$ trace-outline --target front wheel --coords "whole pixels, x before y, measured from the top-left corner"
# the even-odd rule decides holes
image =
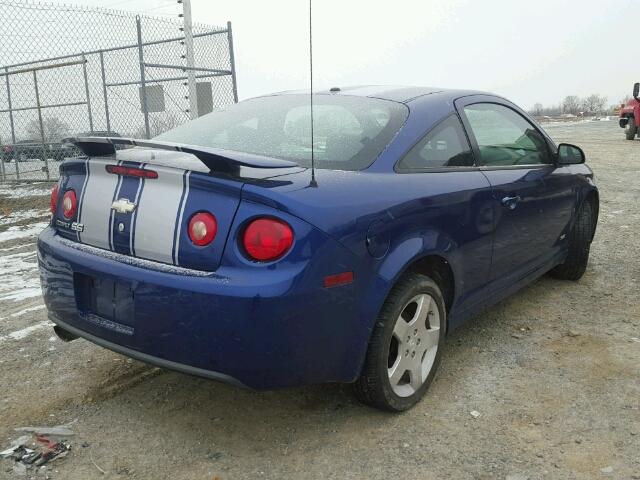
[[[590,247],[595,227],[595,219],[594,210],[592,204],[587,201],[581,206],[569,237],[568,254],[564,262],[552,269],[550,273],[553,277],[565,280],[579,280],[585,273],[589,259]]]
[[[636,136],[638,128],[636,124],[635,119],[634,117],[629,117],[628,120],[627,124],[625,127],[625,135],[627,140],[634,140]]]
[[[364,365],[360,376],[355,385],[356,396],[364,403],[381,409],[399,412],[409,409],[422,398],[434,377],[440,361],[446,326],[446,313],[442,294],[437,284],[431,278],[417,274],[407,274],[395,285],[384,304],[375,325],[370,341]]]

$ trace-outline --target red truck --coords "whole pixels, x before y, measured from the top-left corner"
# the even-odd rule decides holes
[[[619,121],[620,127],[624,128],[627,141],[628,140],[634,140],[637,134],[640,133],[640,83],[636,83],[634,86],[633,95],[634,98],[628,101],[626,105],[622,105],[620,112],[620,119]]]

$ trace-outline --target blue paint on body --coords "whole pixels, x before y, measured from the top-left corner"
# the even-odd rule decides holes
[[[309,188],[310,172],[300,168],[262,179],[236,178],[190,171],[188,194],[183,194],[184,213],[174,232],[180,246],[174,254],[174,263],[200,272],[172,271],[170,266],[126,262],[118,257],[72,247],[62,239],[76,239],[63,229],[48,227],[37,240],[44,298],[53,321],[148,357],[183,365],[200,371],[217,372],[251,388],[266,389],[324,382],[352,382],[358,377],[376,317],[391,288],[414,262],[431,255],[445,260],[453,273],[453,293],[448,312],[449,330],[535,279],[563,261],[567,254],[567,233],[572,227],[577,209],[587,196],[597,194],[591,170],[585,165],[545,165],[510,169],[452,168],[420,173],[396,173],[395,165],[433,126],[449,115],[458,115],[465,104],[475,101],[489,101],[509,106],[528,118],[524,112],[502,98],[476,92],[409,89],[396,89],[371,95],[405,103],[410,113],[402,129],[371,166],[360,172],[316,170],[318,188]],[[251,262],[243,253],[240,240],[245,227],[253,218],[270,215],[288,222],[295,234],[294,246],[283,259],[265,264]],[[108,280],[121,287],[125,300],[130,289],[133,304],[122,329],[109,328],[112,317],[103,322],[90,321],[92,313],[82,298],[81,284],[89,278]],[[187,227],[190,216],[202,210],[216,213],[220,233],[212,245],[198,248],[189,241]],[[80,190],[85,172],[80,161],[69,161],[62,165],[64,187]],[[323,288],[323,277],[353,270],[355,283],[331,289]],[[499,199],[514,194],[521,196],[523,205],[512,212],[504,208]],[[113,230],[115,252],[131,256],[125,238]],[[124,180],[118,197],[136,193],[135,181]],[[342,95],[358,95],[359,90],[343,89]],[[114,228],[125,219],[114,214]]]

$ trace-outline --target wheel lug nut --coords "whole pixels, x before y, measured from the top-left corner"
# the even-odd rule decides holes
[[[410,355],[409,354],[409,350],[406,350],[405,355],[406,356]]]
[[[414,329],[414,336],[417,335],[418,331],[417,329]]]
[[[412,358],[415,357],[416,352],[414,350],[411,354]]]

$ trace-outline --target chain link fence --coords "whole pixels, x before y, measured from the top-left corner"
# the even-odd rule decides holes
[[[150,138],[198,116],[237,101],[231,24],[221,27],[196,24],[192,26],[193,58],[188,57],[183,21],[102,9],[55,5],[30,1],[0,0],[1,15],[0,32],[0,99],[0,181],[31,180],[56,180],[59,162],[78,153],[73,147],[62,142],[66,137],[95,135]],[[196,103],[189,99],[189,80],[195,81]]]

